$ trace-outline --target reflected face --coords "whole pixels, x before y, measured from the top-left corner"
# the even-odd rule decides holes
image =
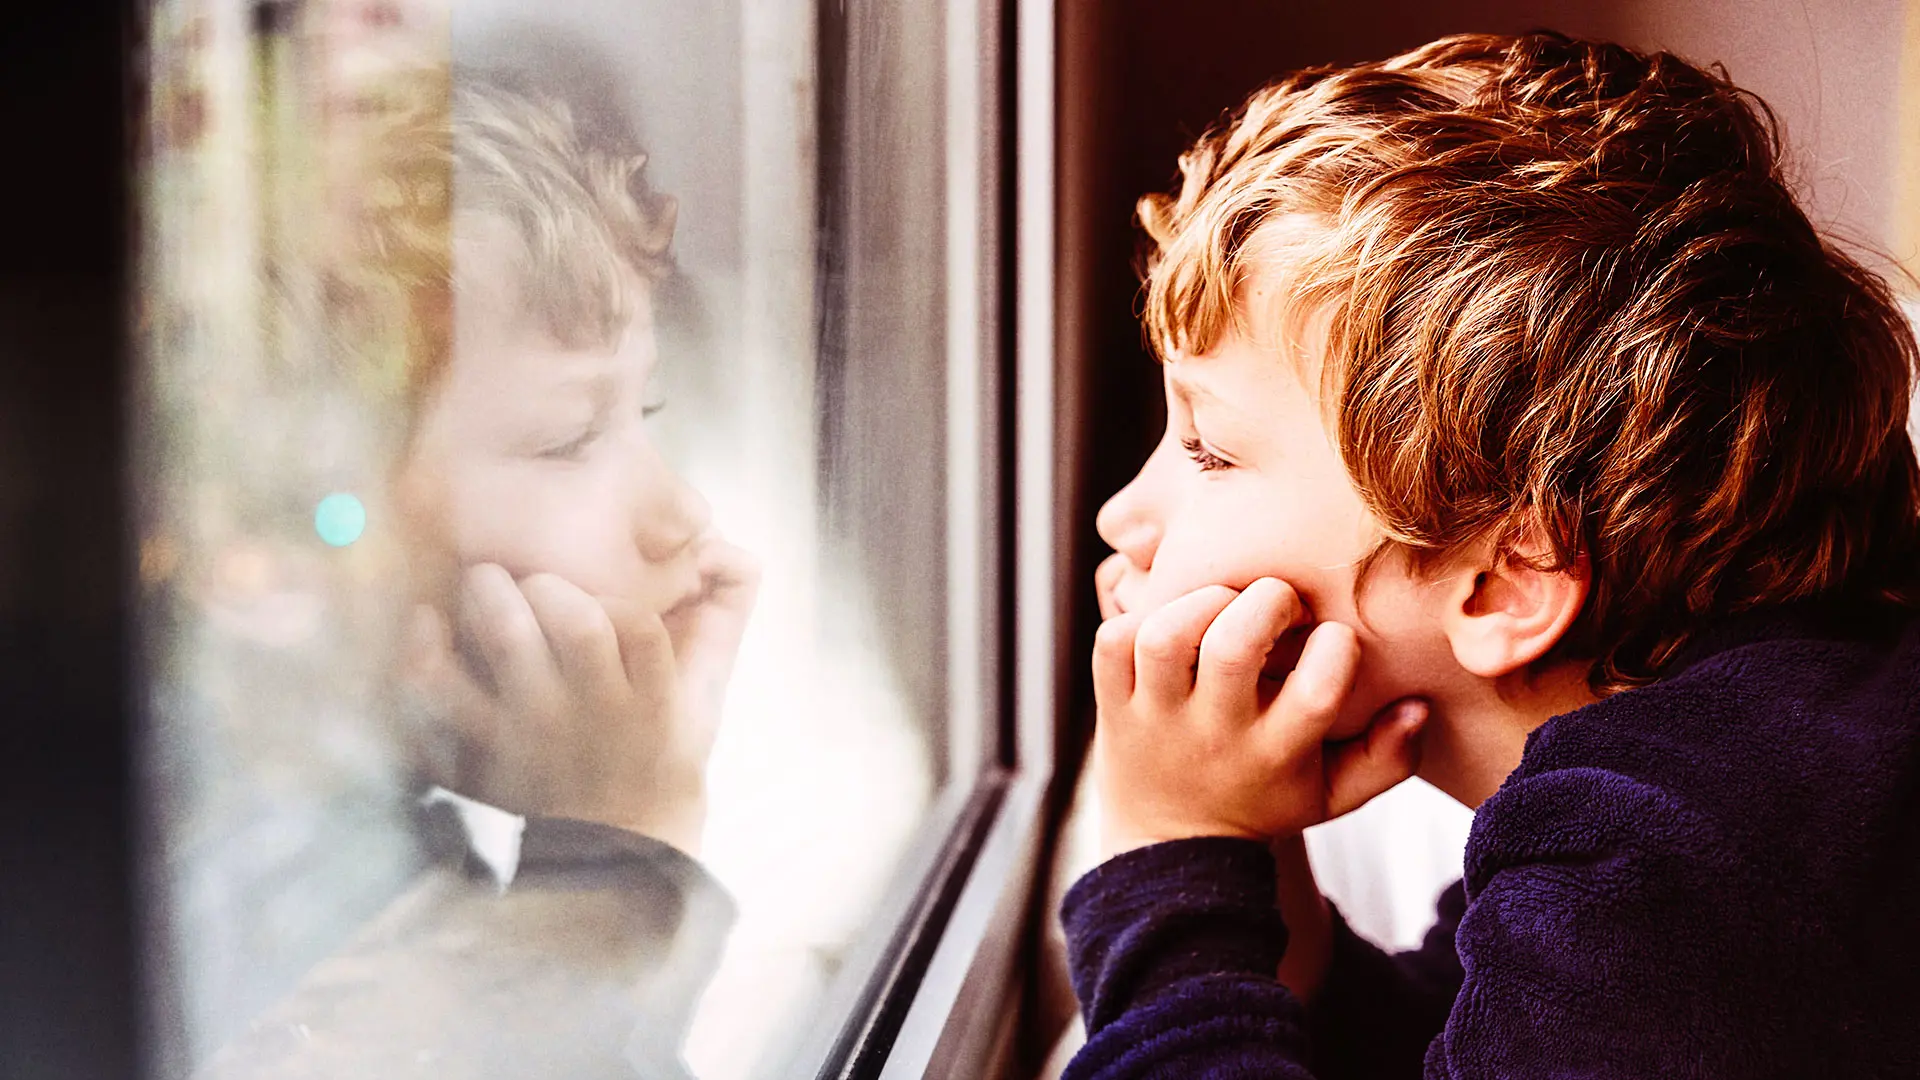
[[[447,571],[484,562],[498,563],[518,578],[538,572],[555,573],[593,595],[620,598],[662,615],[698,597],[702,588],[695,543],[707,529],[710,514],[704,500],[665,463],[648,430],[647,415],[661,404],[649,396],[657,356],[651,307],[644,284],[636,289],[636,315],[613,348],[573,348],[556,341],[539,319],[527,313],[508,269],[518,246],[505,222],[488,222],[456,238],[455,253],[462,272],[456,303],[453,359],[426,401],[400,488],[422,546],[456,565],[429,567],[429,580],[450,581]]]
[[[1164,369],[1168,424],[1161,441],[1136,478],[1107,502],[1096,519],[1100,534],[1124,559],[1111,596],[1120,610],[1151,610],[1202,586],[1221,584],[1241,589],[1263,575],[1277,577],[1295,587],[1315,621],[1343,621],[1358,631],[1364,653],[1358,686],[1336,732],[1355,733],[1380,708],[1407,694],[1421,692],[1454,664],[1438,620],[1445,579],[1416,580],[1398,558],[1384,558],[1371,570],[1363,596],[1355,596],[1357,565],[1383,535],[1352,484],[1321,418],[1316,385],[1325,333],[1312,330],[1295,342],[1261,346],[1240,333],[1229,336],[1207,355],[1168,362]]]

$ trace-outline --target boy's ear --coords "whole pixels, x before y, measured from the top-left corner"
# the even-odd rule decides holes
[[[1450,591],[1440,619],[1457,662],[1471,674],[1492,679],[1518,671],[1546,654],[1562,637],[1580,613],[1590,586],[1590,564],[1583,555],[1573,566],[1555,572],[1536,569],[1529,560],[1545,561],[1546,547],[1529,539],[1509,553],[1496,555],[1489,544],[1480,556],[1461,563],[1462,574]]]

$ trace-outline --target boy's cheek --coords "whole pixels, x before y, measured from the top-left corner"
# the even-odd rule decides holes
[[[640,561],[628,530],[623,529],[595,501],[576,496],[563,484],[527,476],[522,469],[473,467],[460,476],[449,498],[440,505],[445,515],[438,524],[454,556],[464,567],[489,562],[504,566],[516,579],[543,572],[558,575],[590,594],[622,597],[644,603],[653,599],[644,595]]]
[[[1340,711],[1335,723],[1329,728],[1327,741],[1336,742],[1355,738],[1364,733],[1376,715],[1388,705],[1406,695],[1392,693],[1375,678],[1370,678],[1364,667],[1365,659],[1363,654],[1363,668],[1356,681],[1354,691]]]
[[[1361,659],[1354,690],[1334,729],[1350,737],[1361,732],[1382,709],[1404,698],[1417,697],[1433,702],[1449,697],[1450,673],[1456,671],[1447,642],[1417,617],[1394,625],[1391,618],[1379,618],[1369,604],[1369,623],[1360,629]]]
[[[1254,550],[1225,550],[1217,539],[1210,543],[1191,534],[1202,530],[1187,530],[1185,535],[1170,533],[1159,545],[1149,570],[1143,572],[1129,562],[1117,586],[1117,597],[1128,611],[1153,611],[1198,589],[1217,584],[1239,589],[1264,576],[1283,577],[1270,559],[1260,559]]]
[[[1290,513],[1268,512],[1225,501],[1171,527],[1159,545],[1142,599],[1156,607],[1207,585],[1220,584],[1239,589],[1265,576],[1289,583],[1316,618],[1348,622],[1352,613],[1352,564],[1358,553],[1331,542],[1330,530],[1313,528]],[[1297,505],[1281,492],[1270,499],[1284,507]]]
[[[642,603],[651,609],[650,598],[642,594],[637,556],[622,557],[603,536],[544,525],[533,528],[516,528],[499,521],[494,528],[478,530],[470,534],[461,554],[464,563],[497,562],[519,579],[539,572],[557,575],[591,595],[616,597]],[[565,519],[548,516],[548,523]]]

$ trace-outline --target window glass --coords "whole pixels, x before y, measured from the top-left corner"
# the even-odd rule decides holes
[[[948,408],[939,14],[831,17],[775,0],[690,5],[672,0],[158,0],[149,7],[148,108],[141,175],[137,498],[152,1027],[165,1076],[752,1076],[786,1074],[842,1023],[933,843],[930,814],[979,767],[983,725],[948,713],[947,434],[977,403]]]

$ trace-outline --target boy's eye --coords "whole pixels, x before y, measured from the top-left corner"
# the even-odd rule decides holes
[[[1182,440],[1182,447],[1202,472],[1230,468],[1232,463],[1209,451],[1198,438],[1188,437]]]
[[[596,426],[583,431],[577,436],[563,443],[552,445],[540,450],[537,455],[542,459],[576,461],[583,458],[586,451],[600,435],[600,429]]]
[[[665,399],[659,399],[642,405],[641,414],[643,418],[651,418],[666,408],[668,403]]]

